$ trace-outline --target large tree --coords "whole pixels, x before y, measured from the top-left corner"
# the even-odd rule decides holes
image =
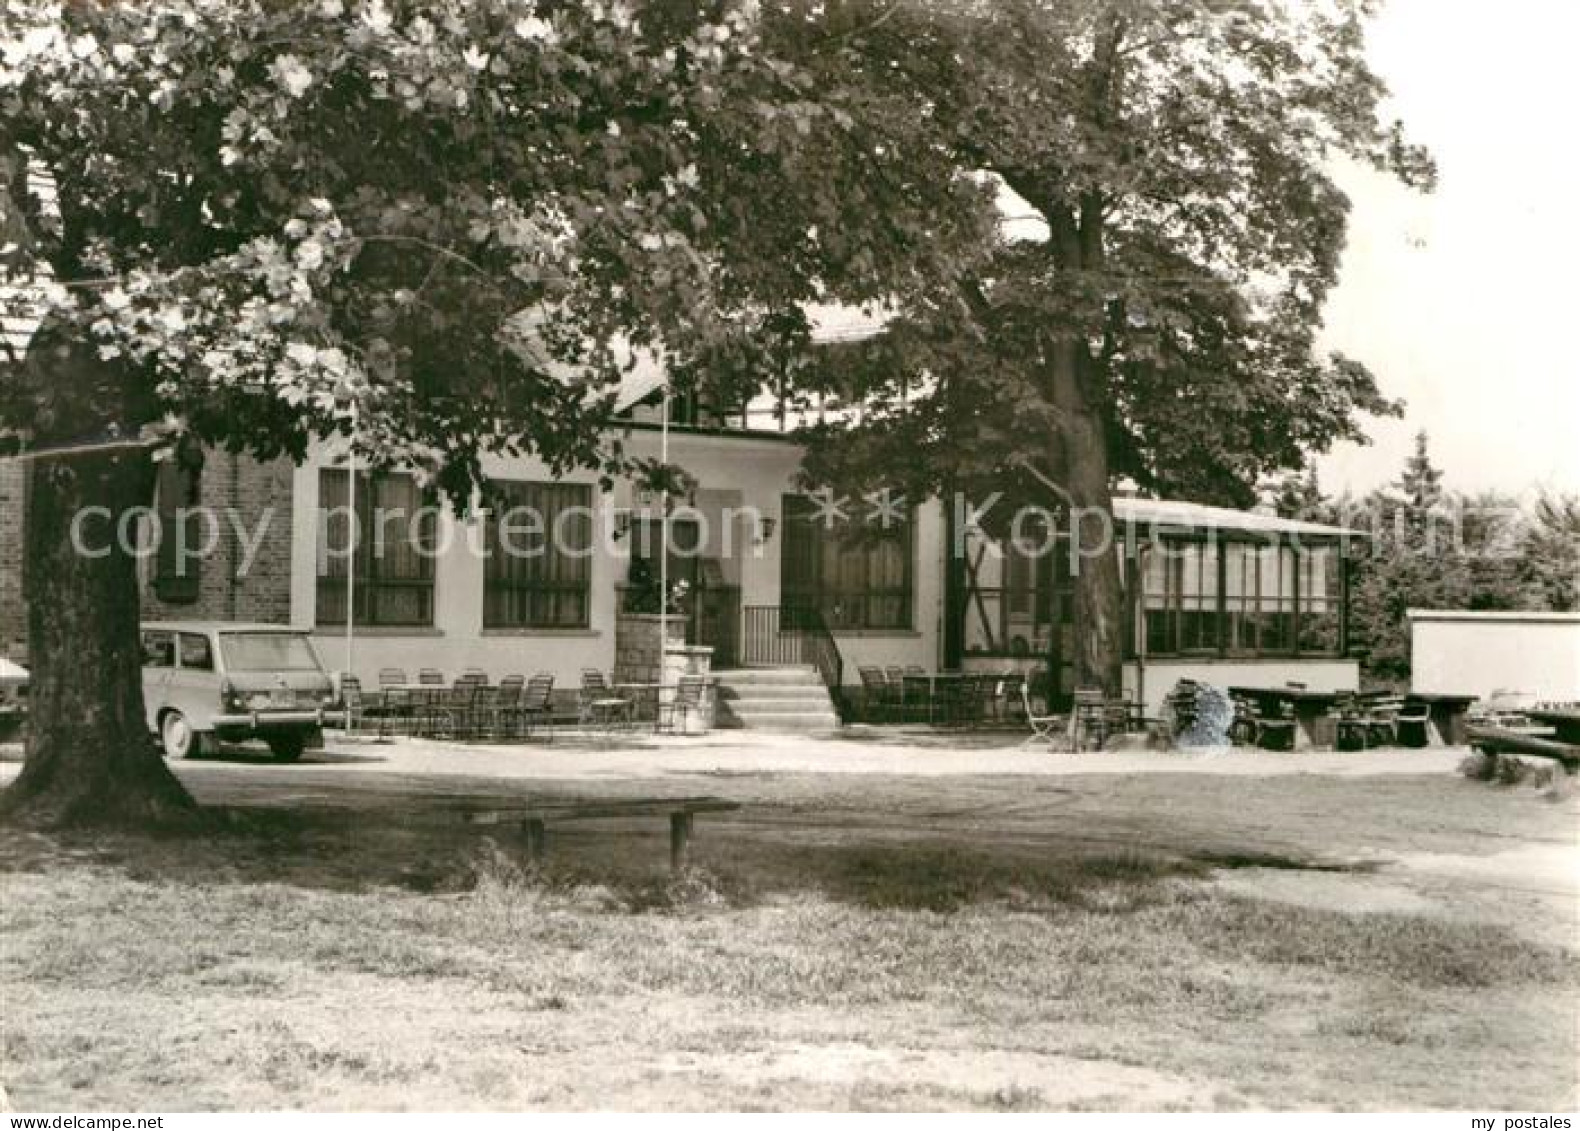
[[[86,507],[108,508],[101,534],[149,497],[153,460],[179,446],[300,457],[317,438],[352,439],[369,463],[414,465],[434,488],[465,500],[486,452],[533,452],[551,466],[636,471],[605,428],[627,346],[659,349],[683,371],[691,359],[727,354],[742,335],[739,312],[771,295],[781,306],[837,282],[859,297],[895,274],[894,244],[802,249],[737,189],[730,170],[749,169],[756,185],[826,182],[801,201],[834,225],[833,190],[856,157],[802,75],[762,51],[752,3],[522,4],[506,0],[318,0],[162,0],[134,6],[7,1],[0,30],[0,144],[7,297],[29,291],[42,321],[24,359],[0,358],[0,442],[34,460],[26,537],[33,713],[24,768],[2,804],[34,821],[178,817],[192,802],[147,741],[140,687],[136,572],[123,544],[102,558],[75,552],[70,523]]]
[[[1396,411],[1360,364],[1315,348],[1323,302],[1336,281],[1349,204],[1332,177],[1338,162],[1356,160],[1425,189],[1433,182],[1432,162],[1380,116],[1385,89],[1364,58],[1367,0],[1312,4],[1263,0],[1227,5],[1199,0],[942,0],[897,4],[850,0],[788,8],[783,50],[817,74],[826,98],[840,99],[874,136],[871,185],[969,180],[994,189],[1033,225],[1032,238],[1014,239],[1009,228],[959,259],[941,288],[913,285],[890,303],[895,315],[885,336],[805,374],[804,386],[862,401],[860,422],[828,426],[813,438],[812,473],[831,482],[908,487],[909,493],[1005,490],[1045,505],[1110,513],[1112,483],[1127,476],[1144,489],[1246,505],[1260,480],[1341,439],[1361,439],[1364,416]],[[1122,651],[1120,579],[1114,553],[1087,558],[1077,585],[1077,679],[1116,687]]]

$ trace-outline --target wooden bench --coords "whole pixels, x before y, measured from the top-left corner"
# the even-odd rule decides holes
[[[1471,724],[1468,729],[1469,745],[1482,752],[1494,756],[1507,754],[1556,760],[1567,770],[1580,767],[1580,745],[1574,745],[1531,733],[1527,730],[1516,730],[1500,726]]]
[[[547,827],[550,823],[582,820],[617,819],[667,815],[670,823],[670,861],[672,869],[681,871],[686,865],[695,816],[701,813],[716,813],[739,810],[739,803],[716,797],[687,797],[681,798],[627,800],[545,802],[531,805],[467,810],[462,813],[462,820],[474,825],[520,825],[531,861],[542,861],[547,851]]]

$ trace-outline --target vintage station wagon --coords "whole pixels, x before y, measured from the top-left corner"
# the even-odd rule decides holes
[[[145,623],[142,629],[143,680],[148,722],[169,757],[196,757],[212,739],[231,741],[261,738],[282,761],[296,759],[307,747],[321,745],[325,710],[334,703],[332,680],[323,667],[307,633],[284,626],[171,622]]]

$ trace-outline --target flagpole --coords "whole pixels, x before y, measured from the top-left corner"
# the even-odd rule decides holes
[[[668,575],[668,547],[669,495],[667,481],[667,468],[669,456],[670,391],[666,382],[662,404],[661,427],[661,462],[664,466],[666,476],[660,496],[661,509],[659,555],[660,559],[660,598],[659,621],[660,637],[659,660],[660,666],[658,682],[662,685],[666,680],[668,635],[667,631],[669,590]]]
[[[355,445],[358,428],[356,402],[354,397],[351,402],[352,435],[348,456],[348,508],[349,512],[348,535],[344,675],[352,675],[354,645],[355,562],[357,542],[360,535],[360,526],[357,521],[356,500],[357,471]]]

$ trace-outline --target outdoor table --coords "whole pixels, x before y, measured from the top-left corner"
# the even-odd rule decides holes
[[[1475,701],[1476,697],[1471,695],[1436,693],[1418,693],[1412,692],[1405,697],[1406,706],[1418,705],[1426,708],[1428,712],[1427,741],[1430,747],[1460,746],[1467,743],[1466,719],[1470,705]]]
[[[651,721],[656,731],[660,723],[661,707],[664,703],[673,699],[680,686],[678,682],[622,682],[612,685],[611,691],[626,698],[632,708],[632,721]],[[709,678],[703,678],[704,699],[717,685],[717,681]],[[650,719],[647,713],[651,709]]]
[[[627,700],[630,705],[629,722],[651,721],[656,729],[659,718],[659,708],[665,689],[674,689],[677,685],[660,682],[619,682],[609,688],[613,694]]]
[[[920,705],[925,708],[928,723],[933,722],[938,701],[939,682],[959,681],[971,673],[956,670],[923,672],[907,671],[902,673],[901,694],[901,705],[902,715],[914,705],[907,701],[904,684],[909,681],[927,681],[927,695],[926,702]]]
[[[1254,699],[1260,713],[1273,714],[1275,709],[1285,704],[1291,707],[1296,725],[1294,739],[1294,749],[1309,750],[1318,747],[1318,726],[1331,712],[1341,692],[1281,687],[1230,687],[1230,693]]]
[[[454,689],[453,684],[417,683],[383,684],[379,689],[382,710],[378,735],[381,740],[387,736],[387,725],[397,709],[407,709],[411,733],[417,733],[420,729],[415,713],[419,707],[442,706],[434,702],[434,697],[447,698]]]
[[[1568,745],[1580,745],[1580,707],[1566,708],[1537,708],[1524,712],[1529,718],[1553,728],[1555,740]]]

